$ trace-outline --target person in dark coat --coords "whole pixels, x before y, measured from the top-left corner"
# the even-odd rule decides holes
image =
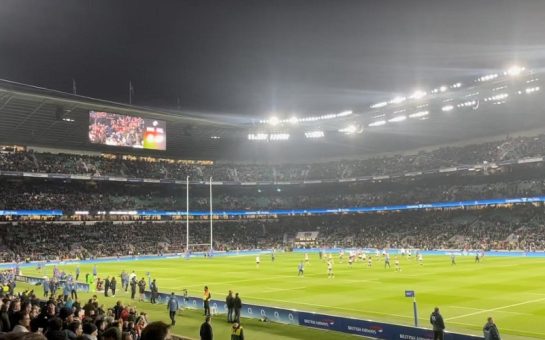
[[[110,288],[110,281],[109,277],[106,277],[105,281],[104,282],[104,294],[107,298],[108,296],[108,292]]]
[[[488,317],[487,322],[484,326],[483,329],[484,336],[485,340],[501,340],[501,339],[498,328],[494,322],[492,317]]]
[[[242,303],[238,293],[235,294],[234,303],[234,313],[235,311],[234,322],[240,323],[240,312],[242,307]]]
[[[115,277],[112,277],[112,278],[110,282],[110,289],[112,293],[112,296],[115,297],[117,282]]]
[[[133,277],[130,283],[131,293],[131,299],[133,299],[134,300],[136,292],[137,284],[136,278],[134,277]]]
[[[234,322],[234,304],[235,300],[233,296],[232,291],[230,290],[226,298],[226,304],[228,309],[227,318],[227,322]]]
[[[435,307],[434,311],[430,316],[430,323],[432,324],[433,328],[434,336],[434,340],[443,340],[445,326],[444,321],[439,311],[439,307]]]
[[[213,332],[212,327],[210,324],[210,320],[211,320],[210,316],[206,316],[205,321],[201,324],[200,331],[200,339],[203,340],[213,340]]]

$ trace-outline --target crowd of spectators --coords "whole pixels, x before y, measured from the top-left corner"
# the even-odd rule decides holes
[[[153,340],[160,339],[156,333],[168,333],[168,325],[161,322],[148,322],[146,313],[137,311],[135,307],[125,306],[119,301],[116,305],[109,308],[100,303],[96,295],[87,301],[72,300],[61,296],[50,296],[48,300],[42,300],[32,291],[25,290],[16,295],[12,292],[2,292],[0,303],[0,339],[51,340],[73,340],[77,339],[86,340]]]
[[[258,210],[281,209],[341,208],[403,204],[414,204],[445,201],[454,201],[499,198],[528,197],[545,194],[545,176],[543,176],[543,164],[539,163],[525,166],[525,168],[511,171],[492,175],[456,176],[437,175],[416,180],[404,178],[386,182],[368,183],[316,185],[304,187],[290,186],[282,189],[274,187],[264,188],[244,188],[229,186],[215,189],[213,205],[215,210]],[[118,210],[186,210],[186,196],[184,187],[165,184],[157,185],[146,184],[98,183],[88,183],[84,181],[74,181],[67,184],[57,180],[50,181],[6,180],[0,179],[0,210],[23,209],[59,209],[67,214],[80,210],[92,212]],[[204,211],[209,209],[208,190],[191,189],[190,209]]]
[[[502,208],[439,210],[376,214],[343,214],[323,216],[286,217],[275,219],[251,219],[236,221],[215,221],[214,226],[214,250],[219,251],[234,251],[242,249],[263,249],[293,247],[295,233],[302,231],[319,231],[319,241],[313,246],[330,247],[409,248],[428,249],[468,249],[545,250],[545,218],[543,206],[524,205]],[[10,261],[60,259],[77,257],[81,259],[94,257],[148,254],[185,253],[186,237],[186,227],[184,222],[147,222],[123,223],[101,222],[91,224],[80,224],[37,222],[6,224],[0,229],[0,261],[5,262]],[[210,244],[209,224],[205,221],[190,223],[190,244]],[[190,248],[189,251],[208,249],[208,245],[201,248]],[[26,242],[31,236],[34,242]]]
[[[400,174],[410,172],[436,169],[461,165],[483,164],[543,155],[545,147],[545,134],[531,137],[509,137],[504,140],[458,147],[445,147],[432,151],[422,151],[413,155],[384,156],[360,160],[351,160],[306,164],[236,164],[218,163],[211,165],[190,164],[181,162],[143,160],[127,160],[120,157],[116,158],[70,154],[54,154],[23,152],[0,154],[0,170],[74,174],[87,174],[101,176],[117,176],[147,178],[168,178],[185,180],[186,176],[190,176],[192,180],[207,180],[211,177],[218,181],[290,181],[354,178],[355,177]]]

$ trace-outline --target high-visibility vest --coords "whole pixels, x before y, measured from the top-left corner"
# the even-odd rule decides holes
[[[241,336],[243,331],[243,327],[241,325],[240,327],[232,329],[231,340],[237,340],[241,339]]]

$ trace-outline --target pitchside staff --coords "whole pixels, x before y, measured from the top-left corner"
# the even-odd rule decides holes
[[[445,326],[444,321],[439,311],[439,307],[435,307],[434,311],[430,316],[430,322],[433,328],[434,336],[434,340],[443,340]]]

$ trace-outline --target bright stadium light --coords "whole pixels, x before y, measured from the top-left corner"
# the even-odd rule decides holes
[[[273,126],[275,126],[279,124],[280,122],[279,118],[275,116],[271,117],[268,121],[269,124]]]
[[[257,134],[252,133],[250,134],[248,134],[248,140],[253,140],[260,141],[267,140],[268,138],[268,134],[266,133],[255,133]]]
[[[462,85],[462,83],[458,82],[459,83],[455,83],[451,85],[451,88],[460,88]],[[446,89],[445,90],[446,92]]]
[[[492,80],[498,77],[498,74],[494,73],[495,74],[486,75],[479,78],[478,77],[478,81],[483,82]]]
[[[319,130],[317,131],[311,131],[305,132],[305,137],[308,138],[323,138],[325,135],[323,131],[319,131]]]
[[[484,99],[485,102],[490,101],[495,101],[502,100],[508,97],[509,95],[506,93],[500,93],[502,94],[493,95],[495,96],[488,97]]]
[[[428,94],[424,91],[420,90],[417,90],[408,98],[413,99],[420,99],[426,96]]]
[[[382,126],[386,124],[387,122],[384,120],[379,120],[381,121],[376,121],[369,124],[368,125],[369,127],[373,127]]]
[[[429,111],[420,111],[409,115],[409,118],[419,118],[429,115]]]
[[[297,117],[293,116],[289,119],[289,123],[293,124],[297,124],[299,121]]]
[[[285,133],[271,133],[269,136],[269,140],[272,141],[279,141],[288,140],[290,136],[289,134]]]
[[[397,116],[392,118],[387,121],[389,122],[399,122],[403,121],[407,119],[407,116],[403,115],[399,116]]]
[[[439,92],[443,92],[447,91],[448,87],[446,85],[442,85],[443,86],[440,86],[439,90],[441,91]]]
[[[520,66],[515,65],[511,67],[503,74],[505,74],[511,76],[517,76],[521,74],[525,69],[524,67],[520,67]]]
[[[452,105],[445,105],[447,106],[443,106],[442,109],[443,112],[448,112],[453,110],[454,108],[454,106]]]
[[[353,114],[353,111],[349,110],[345,111],[344,111],[337,114],[336,117],[342,117],[347,116]]]
[[[398,104],[403,102],[407,99],[405,98],[407,97],[399,96],[394,98],[389,102],[392,104]]]
[[[344,128],[338,130],[339,132],[344,133],[348,135],[359,133],[363,132],[363,128],[357,126],[353,124],[350,125]]]
[[[536,87],[526,88],[525,91],[526,94],[530,94],[536,92],[540,90],[540,87],[538,86]]]
[[[381,102],[374,104],[369,107],[373,109],[380,108],[387,106],[389,104],[386,102]]]

